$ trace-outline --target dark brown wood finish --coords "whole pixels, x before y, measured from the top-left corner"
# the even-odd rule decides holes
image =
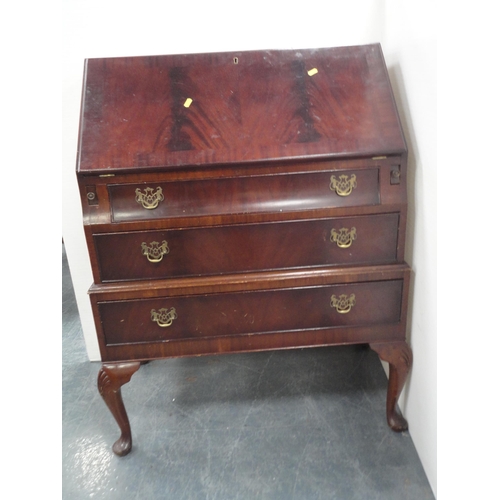
[[[113,452],[119,456],[125,456],[131,451],[132,445],[132,439],[130,425],[123,402],[121,394],[121,388],[124,384],[129,382],[133,374],[140,368],[140,362],[128,362],[130,363],[104,364],[98,374],[98,389],[102,397],[115,419],[120,429],[121,433],[120,437],[113,445]]]
[[[143,362],[160,358],[367,342],[390,366],[387,409],[388,424],[396,431],[407,427],[396,405],[411,364],[411,352],[405,341],[410,269],[403,261],[406,225],[406,147],[379,44],[329,49],[180,55],[86,60],[77,168],[85,230],[95,283],[89,290],[103,363],[98,387],[123,433],[112,449],[120,456],[131,450],[130,428],[119,390]]]
[[[107,346],[145,342],[149,343],[182,339],[193,339],[248,334],[264,334],[283,331],[316,329],[349,326],[360,326],[399,323],[402,297],[402,280],[288,289],[204,295],[194,295],[153,299],[142,299],[99,303],[99,315],[103,326],[104,338]],[[175,318],[168,327],[157,323],[152,317],[151,311],[175,310]],[[353,306],[338,310],[332,303],[332,297],[352,297]]]
[[[379,204],[379,173],[377,168],[363,169],[354,174],[350,171],[333,171],[305,174],[290,174],[212,179],[200,181],[181,181],[165,183],[139,184],[110,185],[109,188],[113,222],[121,222],[162,218],[193,217],[245,213],[306,211],[319,208],[373,205]],[[163,198],[155,209],[146,209],[136,201],[136,189],[144,193],[148,187],[155,194],[160,188]],[[331,189],[332,177],[339,180],[343,176],[351,177],[356,176],[356,185],[350,196],[341,196]],[[301,197],[296,196],[300,191]]]
[[[153,279],[187,276],[226,274],[263,270],[286,269],[328,265],[350,265],[368,263],[389,263],[396,262],[399,213],[339,218],[209,227],[159,231],[140,231],[98,234],[93,237],[98,257],[101,280],[106,281]]]
[[[353,267],[348,275],[343,268],[321,268],[312,270],[253,273],[247,276],[229,275],[217,277],[189,278],[139,282],[132,287],[128,284],[119,283],[93,286],[91,290],[91,300],[95,316],[100,319],[96,324],[102,352],[106,361],[114,361],[130,359],[149,359],[178,356],[268,350],[272,349],[356,343],[365,343],[369,341],[392,341],[404,338],[405,334],[410,271],[407,265]],[[148,298],[166,306],[178,298],[215,297],[223,294],[241,296],[240,292],[292,290],[322,287],[333,288],[337,285],[346,286],[362,284],[376,290],[379,282],[402,282],[398,320],[394,309],[393,323],[373,321],[380,312],[374,311],[368,325],[352,324],[346,318],[341,320],[347,322],[341,327],[333,327],[333,319],[330,327],[275,332],[255,333],[209,337],[172,339],[166,341],[108,345],[105,341],[104,321],[100,317],[100,309],[110,303],[118,305],[136,302],[139,296],[144,303]],[[330,318],[335,318],[336,313],[330,307],[331,295],[325,295],[327,304],[319,304]],[[215,329],[222,322],[227,323],[229,313],[225,311],[226,317],[222,313],[211,326]],[[239,315],[248,317],[248,308],[245,304]],[[150,309],[146,309],[148,314],[146,323],[150,323]],[[124,316],[115,319],[123,325]],[[370,306],[362,314],[371,314]],[[378,299],[370,294],[370,301]],[[234,311],[234,307],[229,312],[234,318]],[[395,298],[399,301],[399,288]],[[307,308],[301,310],[308,314]],[[141,326],[141,332],[147,330]]]
[[[311,156],[336,157],[400,153],[406,150],[380,46],[374,45],[310,50],[268,51],[98,59],[87,59],[83,100],[83,120],[80,139],[79,171],[105,172],[142,167],[163,168],[182,166],[278,160]],[[189,107],[185,107],[187,99],[193,99]],[[315,69],[317,73],[310,76],[308,72]]]
[[[387,397],[387,417],[388,425],[395,431],[400,432],[408,429],[408,424],[397,406],[397,402],[407,378],[410,369],[412,365],[413,359],[412,351],[406,343],[402,341],[397,342],[377,343],[370,343],[370,347],[379,355],[381,359],[389,363],[389,383]]]
[[[391,209],[402,210],[406,206],[405,171],[406,155],[398,156],[378,156],[366,159],[329,161],[320,161],[313,163],[292,162],[288,164],[223,167],[194,167],[187,170],[177,170],[167,173],[121,174],[79,175],[84,221],[96,231],[106,230],[119,231],[127,227],[181,227],[193,225],[211,225],[215,223],[278,220],[324,214],[340,215],[383,212]],[[142,192],[148,187],[156,191],[158,187],[174,186],[183,181],[192,187],[183,189],[184,193],[169,189],[167,196],[154,210],[147,210],[135,201],[136,189],[142,187]],[[332,175],[338,178],[349,169],[356,177],[357,186],[348,197],[340,197],[330,188]],[[214,193],[203,193],[200,186],[209,185],[210,181],[220,181],[227,188],[240,188],[224,194],[219,213],[213,213],[213,205],[218,198]],[[252,179],[251,184],[257,184],[266,189],[266,194],[259,195],[265,205],[266,211],[251,199],[256,196],[252,185],[237,183],[233,180],[238,176]],[[280,178],[281,191],[269,193],[269,183],[274,177]],[[390,184],[391,173],[395,168],[401,171],[400,184]],[[287,184],[293,187],[294,182],[300,189],[283,189],[286,176],[291,176],[295,179]],[[126,196],[117,198],[111,203],[110,197],[116,189]],[[206,208],[200,209],[187,196],[188,192]],[[299,179],[312,181],[307,188]],[[364,194],[360,188],[369,189],[370,194]],[[313,171],[314,175],[298,175]],[[189,212],[183,204],[193,207]],[[220,189],[215,189],[215,193],[222,193]],[[118,217],[112,217],[114,209]],[[162,211],[165,217],[157,217]]]

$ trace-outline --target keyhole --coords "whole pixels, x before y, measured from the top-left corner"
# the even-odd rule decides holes
[[[233,60],[234,64],[238,64],[238,57],[234,57]]]

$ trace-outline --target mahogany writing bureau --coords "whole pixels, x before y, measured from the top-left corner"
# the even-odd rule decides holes
[[[408,427],[396,404],[411,365],[412,353],[405,340],[410,270],[404,260],[407,203],[406,188],[406,147],[380,45],[372,45],[312,50],[264,51],[120,58],[88,59],[85,63],[77,168],[86,237],[95,281],[89,291],[103,364],[98,377],[98,388],[120,427],[121,434],[112,451],[123,456],[132,448],[130,425],[119,390],[145,361],[160,358],[345,344],[368,343],[390,367],[387,401],[387,420],[396,432]]]

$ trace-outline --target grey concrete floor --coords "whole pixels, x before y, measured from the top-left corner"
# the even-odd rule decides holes
[[[62,499],[87,499],[243,500],[266,499],[301,500],[324,499],[355,500],[425,500],[434,498],[409,433],[396,434],[387,427],[385,416],[386,376],[375,353],[364,347],[320,348],[154,361],[142,367],[121,390],[132,428],[133,451],[121,459],[112,453],[111,446],[119,436],[118,427],[98,393],[96,383],[99,364],[88,361],[63,245],[62,438]]]

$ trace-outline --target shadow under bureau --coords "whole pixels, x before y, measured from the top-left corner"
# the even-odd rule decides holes
[[[347,344],[369,344],[390,367],[387,400],[387,424],[397,432],[408,427],[396,404],[412,362],[411,351],[405,340],[410,270],[404,259],[407,202],[406,191],[407,151],[380,45],[371,45],[310,50],[266,51],[94,59],[85,62],[77,167],[85,233],[95,281],[89,291],[103,364],[98,377],[98,388],[121,429],[121,436],[112,449],[118,455],[128,454],[132,445],[130,426],[121,396],[121,388],[145,361],[162,358]]]

